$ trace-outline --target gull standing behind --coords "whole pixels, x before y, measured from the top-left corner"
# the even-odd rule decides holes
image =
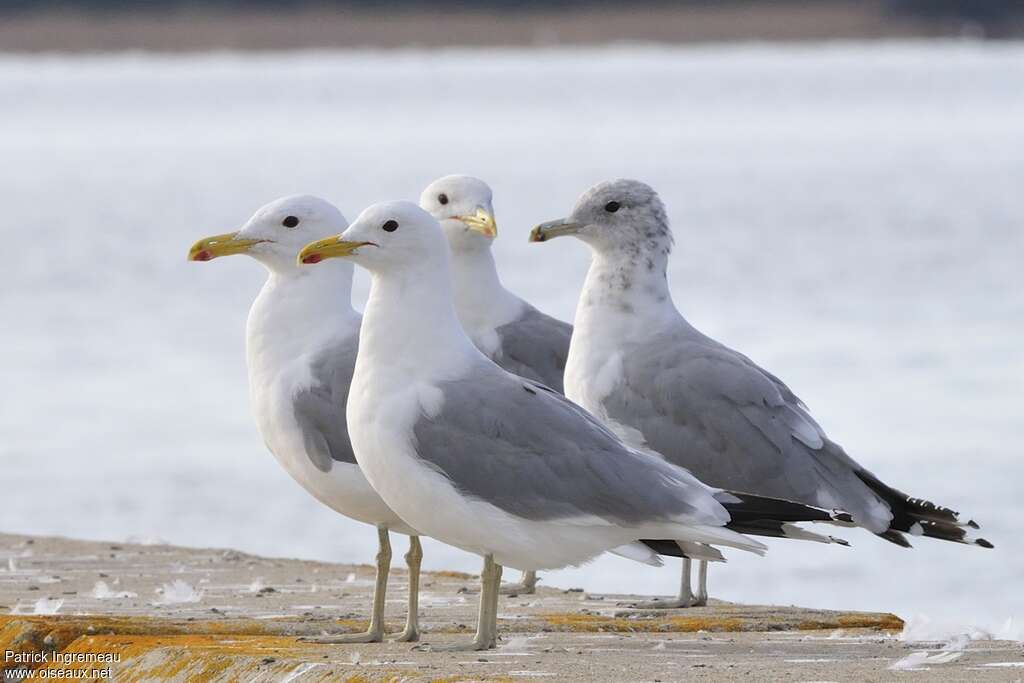
[[[905,533],[991,548],[991,544],[973,534],[978,524],[960,520],[958,513],[891,488],[851,458],[825,434],[804,405],[782,381],[747,358],[699,332],[683,318],[672,301],[666,271],[673,240],[663,204],[651,187],[632,179],[597,184],[580,197],[570,217],[538,225],[531,234],[531,241],[544,241],[562,235],[574,235],[591,247],[592,260],[578,304],[565,380],[566,395],[587,409],[632,445],[655,452],[711,484],[850,512],[854,523],[897,545],[909,547]],[[701,565],[698,599],[690,596],[688,566],[684,568],[680,599],[660,606],[685,606],[706,603],[706,564]]]
[[[505,370],[541,383],[563,394],[563,377],[572,331],[571,325],[545,314],[504,287],[500,279],[491,250],[497,231],[491,188],[479,178],[462,175],[449,175],[433,182],[421,193],[420,206],[440,222],[452,254],[451,265],[453,277],[455,307],[462,326],[477,348]],[[519,584],[502,587],[502,593],[534,593],[537,580],[535,571],[526,571]]]
[[[400,519],[370,486],[356,463],[346,427],[345,408],[356,357],[361,317],[351,306],[353,265],[338,261],[318,269],[298,268],[295,256],[308,241],[345,229],[347,222],[336,206],[314,196],[290,196],[275,201],[259,209],[240,231],[199,240],[190,250],[189,260],[202,261],[233,254],[246,254],[260,261],[268,270],[268,277],[248,315],[246,345],[251,402],[263,440],[283,468],[316,499],[344,516],[376,526],[378,533],[377,575],[370,626],[366,633],[333,635],[314,640],[333,643],[380,642],[384,636],[384,609],[391,554],[389,531],[410,535],[410,549],[405,557],[409,571],[408,615],[405,630],[395,638],[400,641],[418,641],[418,599],[421,546],[415,530]]]
[[[706,486],[688,472],[652,455],[630,449],[584,410],[550,388],[501,369],[477,350],[460,325],[454,306],[448,249],[438,222],[411,202],[388,202],[367,208],[343,235],[308,244],[298,255],[304,264],[345,256],[370,271],[372,277],[347,410],[349,430],[357,461],[373,487],[396,513],[429,536],[484,557],[477,635],[467,649],[494,648],[501,564],[524,569],[551,569],[580,564],[608,550],[646,538],[671,538],[709,559],[722,559],[717,550],[702,545],[720,544],[762,554],[764,546],[739,531],[775,535],[791,521],[827,521],[834,518],[829,512],[789,502],[735,494]]]

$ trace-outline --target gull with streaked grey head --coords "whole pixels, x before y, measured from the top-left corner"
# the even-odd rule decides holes
[[[333,643],[380,642],[384,636],[384,609],[391,554],[389,531],[411,535],[406,561],[409,569],[409,608],[405,630],[396,636],[398,641],[418,641],[418,593],[421,546],[415,530],[390,509],[367,482],[355,460],[345,422],[345,408],[356,357],[361,316],[351,306],[353,265],[338,261],[314,270],[297,266],[296,255],[311,240],[345,229],[347,222],[339,210],[326,200],[310,196],[290,196],[275,201],[259,209],[239,231],[198,240],[189,251],[189,260],[206,261],[225,255],[246,254],[262,262],[269,274],[248,315],[246,345],[251,404],[264,442],[285,470],[316,499],[342,515],[375,526],[378,531],[377,575],[370,626],[366,633],[330,635],[314,640]]]
[[[905,534],[991,547],[974,533],[979,525],[951,510],[893,489],[851,458],[826,435],[805,406],[782,381],[741,354],[699,332],[676,310],[667,281],[667,264],[674,241],[665,209],[654,189],[633,179],[597,184],[582,195],[568,218],[541,224],[531,232],[531,241],[545,241],[563,235],[573,235],[591,247],[592,260],[579,301],[565,377],[566,395],[591,412],[632,445],[659,454],[713,485],[849,512],[852,522],[895,544],[910,547]],[[701,565],[699,593],[694,600],[689,588],[689,562],[685,562],[680,598],[661,606],[684,606],[706,602],[706,564]]]
[[[503,286],[491,249],[497,234],[491,187],[481,179],[465,175],[450,175],[435,180],[421,193],[420,206],[440,222],[452,254],[451,263],[456,311],[464,329],[478,349],[507,371],[542,383],[561,393],[563,389],[563,377],[572,331],[571,325],[545,314]],[[534,593],[537,579],[534,571],[527,571],[518,585],[504,586],[502,592]]]
[[[660,458],[631,449],[584,410],[545,385],[505,371],[482,354],[463,331],[454,307],[449,249],[437,220],[411,202],[387,202],[368,207],[342,235],[317,241],[302,249],[299,259],[312,264],[334,257],[346,257],[371,272],[371,288],[365,311],[347,415],[355,456],[371,485],[399,516],[427,535],[483,557],[478,630],[472,642],[454,649],[494,648],[501,565],[538,570],[581,564],[608,550],[634,545],[637,556],[653,554],[635,541],[641,538],[671,538],[700,557],[721,560],[715,544],[761,553],[765,546],[743,534],[777,535],[797,521],[830,521],[834,514],[800,504],[714,489]]]

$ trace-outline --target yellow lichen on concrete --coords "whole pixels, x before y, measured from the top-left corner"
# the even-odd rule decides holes
[[[671,628],[666,630],[677,632],[695,632],[700,631],[723,632],[733,632],[745,630],[745,625],[742,620],[735,618],[709,617],[672,617],[668,619]]]
[[[322,675],[324,680],[339,680],[340,674],[327,662],[320,661],[332,648],[280,636],[169,635],[165,636],[125,635],[82,636],[66,649],[66,653],[118,654],[121,662],[113,666],[117,680],[131,683],[138,681],[184,681],[199,683],[210,681],[227,681],[280,680],[303,666],[309,672],[302,675],[302,681],[316,680]],[[340,680],[397,681],[408,678],[411,672],[406,670],[377,670],[371,676],[355,675]],[[50,664],[52,669],[96,669],[105,666],[92,663]]]
[[[35,669],[41,666],[41,662],[31,662],[24,664],[15,663],[19,659],[18,655],[37,655],[62,650],[80,635],[80,630],[70,625],[41,620],[31,617],[10,616],[0,619],[0,651],[5,653],[4,660],[0,660],[0,673],[14,668]],[[6,653],[13,653],[8,663]]]
[[[189,634],[196,633],[247,635],[260,635],[272,633],[270,626],[275,620],[236,619],[200,620],[192,621],[135,615],[127,616],[95,615],[0,615],[0,634],[9,624],[22,622],[58,634],[64,634],[68,643],[83,634],[98,634],[109,633],[146,635],[151,634]]]
[[[796,625],[796,630],[824,630],[847,629],[868,629],[890,631],[901,631],[904,627],[904,621],[895,615],[886,613],[872,614],[867,613],[863,614],[851,614],[839,615],[832,619],[819,619],[803,621]]]
[[[719,632],[801,630],[869,629],[874,630],[901,630],[904,622],[892,614],[855,613],[830,615],[821,618],[796,622],[787,617],[774,615],[769,612],[751,613],[739,612],[714,615],[697,613],[687,616],[638,614],[634,616],[606,616],[587,613],[553,613],[541,615],[547,625],[561,631],[580,632],[602,632],[641,633],[674,632],[686,633],[700,631]]]
[[[744,623],[738,619],[700,616],[686,617],[673,616],[669,617],[637,618],[613,617],[580,613],[544,614],[544,620],[551,626],[574,632],[683,632],[712,631],[719,632],[744,630]]]
[[[432,576],[465,580],[478,579],[477,575],[448,570],[440,570],[428,572],[425,574]]]

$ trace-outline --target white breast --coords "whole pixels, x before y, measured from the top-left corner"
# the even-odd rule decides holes
[[[616,420],[606,412],[604,401],[620,387],[625,380],[623,364],[624,354],[628,352],[630,339],[645,332],[638,328],[638,320],[635,316],[608,306],[581,306],[576,318],[565,370],[565,396],[582,406],[600,420],[622,440],[633,447],[652,453],[642,432],[634,427]]]
[[[581,307],[576,318],[565,370],[565,393],[567,397],[600,417],[602,401],[623,381],[622,356],[623,350],[632,328],[632,322],[628,316],[602,307]]]
[[[263,290],[250,312],[247,334],[247,354],[251,404],[261,436],[275,458],[292,478],[319,501],[345,516],[374,525],[383,524],[400,533],[413,533],[412,529],[393,512],[373,489],[357,465],[335,462],[327,473],[318,469],[306,453],[304,439],[295,416],[292,400],[295,395],[313,383],[309,364],[318,351],[341,337],[358,334],[359,319],[356,315],[336,317],[331,324],[318,327],[320,334],[292,335],[280,333],[294,328],[285,319],[295,315],[294,307],[282,304],[272,285]]]
[[[251,390],[252,405],[260,432],[274,457],[290,476],[319,501],[339,513],[356,520],[374,525],[383,524],[400,533],[411,533],[412,529],[393,512],[373,489],[358,466],[351,463],[333,462],[330,470],[325,472],[316,467],[306,452],[303,436],[294,415],[291,400],[298,388],[309,385],[301,381],[301,370],[285,368],[275,380],[253,384]]]
[[[467,334],[479,350],[492,359],[500,352],[501,344],[497,329],[519,318],[523,313],[525,305],[521,300],[502,289],[501,296],[496,297],[486,306],[461,305],[457,307],[460,321]]]

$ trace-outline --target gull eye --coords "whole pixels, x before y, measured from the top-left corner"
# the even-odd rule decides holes
[[[449,199],[447,195],[443,193],[438,195],[438,200],[441,205],[446,205],[449,203]]]
[[[608,213],[613,213],[618,211],[620,207],[620,203],[616,201],[609,201],[604,207],[605,211],[610,212]]]
[[[389,220],[382,225],[382,229],[387,232],[393,232],[398,229],[399,226],[396,220]]]
[[[285,227],[289,228],[293,228],[297,226],[300,222],[298,218],[293,215],[289,215],[283,219],[282,224]]]

